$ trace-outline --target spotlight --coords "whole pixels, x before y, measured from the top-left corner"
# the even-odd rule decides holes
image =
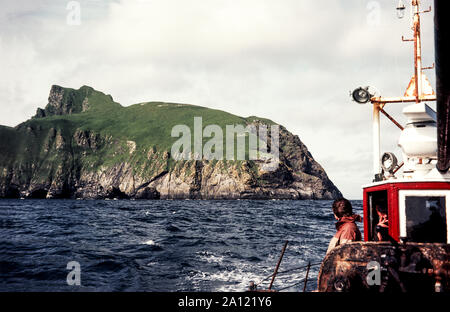
[[[369,102],[373,95],[369,90],[369,89],[368,85],[367,87],[360,87],[351,92],[351,96],[354,101],[360,104],[364,104],[368,102]]]
[[[393,173],[397,166],[398,162],[396,157],[393,153],[389,152],[387,152],[383,154],[381,158],[381,166],[384,171],[385,172],[387,172],[391,175],[389,176],[393,176]]]

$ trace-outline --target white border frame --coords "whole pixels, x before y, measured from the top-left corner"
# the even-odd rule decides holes
[[[399,213],[400,233],[400,237],[406,237],[406,217],[405,196],[416,196],[421,197],[432,196],[436,196],[445,197],[445,201],[446,205],[445,210],[446,215],[447,235],[447,243],[450,243],[450,190],[399,190]]]

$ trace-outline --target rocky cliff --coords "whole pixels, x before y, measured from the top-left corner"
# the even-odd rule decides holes
[[[174,125],[185,124],[192,127],[194,117],[202,116],[203,126],[214,124],[224,128],[229,124],[254,125],[273,125],[272,121],[255,117],[243,118],[225,112],[192,105],[152,102],[123,107],[111,97],[86,86],[76,90],[53,85],[50,92],[48,103],[44,109],[39,108],[33,118],[13,128],[0,126],[0,198],[86,198],[194,199],[332,199],[342,195],[330,180],[324,170],[313,158],[299,138],[280,126],[280,163],[275,171],[265,171],[263,162],[252,160],[175,160],[170,154],[171,147],[176,139],[171,136],[171,130]]]

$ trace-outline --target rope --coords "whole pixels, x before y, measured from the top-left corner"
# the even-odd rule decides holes
[[[288,286],[278,289],[278,291],[280,291],[296,286],[300,284],[300,283],[304,283],[305,279],[304,277],[303,279],[298,282],[295,283],[289,286]]]
[[[307,268],[308,266],[309,265],[304,265],[306,266],[296,267],[292,268],[278,273],[279,274],[287,273],[295,270],[303,268]],[[320,262],[316,263],[314,263],[310,264],[311,268],[313,266],[319,265],[322,263]]]
[[[309,266],[307,265],[303,265],[303,266],[291,268],[284,271],[281,271],[277,273],[277,275],[282,274],[288,273],[296,270],[303,269],[307,268]],[[261,284],[265,281],[272,277],[275,274],[273,273],[263,279],[258,282],[260,283],[256,283],[256,285],[260,285]],[[316,263],[313,263],[309,265],[312,266],[310,267],[319,265],[322,263],[320,262]],[[288,286],[287,288],[289,288]]]

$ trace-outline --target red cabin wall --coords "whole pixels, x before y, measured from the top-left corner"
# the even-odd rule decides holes
[[[369,239],[369,235],[368,231],[369,227],[369,222],[368,218],[369,214],[368,192],[365,191],[367,190],[364,190],[363,195],[363,215],[364,233],[364,241],[368,241]]]
[[[394,240],[399,241],[400,232],[399,215],[399,195],[398,191],[399,189],[396,185],[392,185],[389,192],[389,189],[388,192],[388,205],[389,227],[389,234]],[[391,223],[392,221],[392,225],[391,227]]]
[[[364,223],[364,240],[369,241],[369,212],[368,193],[380,191],[387,191],[388,199],[389,230],[389,235],[398,242],[399,240],[400,231],[399,216],[399,190],[450,190],[450,183],[446,182],[403,182],[399,183],[388,183],[365,188],[363,192]]]

